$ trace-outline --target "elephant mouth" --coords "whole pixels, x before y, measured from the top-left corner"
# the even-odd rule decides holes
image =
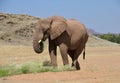
[[[40,42],[34,41],[33,42],[33,47],[35,52],[38,53],[42,53],[44,49],[44,45],[43,41],[38,41]]]
[[[43,41],[39,41],[38,44],[39,42],[39,47],[40,53],[43,52],[44,48],[44,44]]]
[[[42,52],[44,47],[44,46],[43,42],[40,42],[39,44],[39,48]]]

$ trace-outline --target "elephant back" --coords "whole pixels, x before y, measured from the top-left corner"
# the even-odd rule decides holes
[[[67,20],[63,17],[59,16],[51,16],[53,17],[49,17],[54,21],[65,21]]]

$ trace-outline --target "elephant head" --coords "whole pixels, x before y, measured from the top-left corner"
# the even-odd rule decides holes
[[[34,27],[33,40],[33,46],[34,50],[36,53],[40,53],[43,52],[43,42],[48,38],[50,38],[52,40],[56,39],[58,37],[65,31],[67,26],[66,21],[63,17],[54,16],[52,17],[47,18],[43,19],[40,19],[37,23],[35,29]]]

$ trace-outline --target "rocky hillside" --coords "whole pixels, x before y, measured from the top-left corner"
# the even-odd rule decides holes
[[[33,27],[34,27],[36,22],[38,18],[27,15],[9,14],[0,13],[0,42],[6,44],[12,44],[31,45],[32,41],[32,39]]]
[[[5,45],[32,45],[32,39],[33,27],[34,27],[37,20],[41,18],[39,18],[27,15],[10,14],[0,13],[0,45],[4,44]],[[92,35],[90,35],[89,40],[87,45],[90,46],[107,46],[116,45],[118,44],[112,43],[107,41],[96,37]]]

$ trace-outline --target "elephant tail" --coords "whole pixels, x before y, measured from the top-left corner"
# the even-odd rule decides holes
[[[83,53],[83,58],[85,61],[85,48],[82,50],[84,50]]]

